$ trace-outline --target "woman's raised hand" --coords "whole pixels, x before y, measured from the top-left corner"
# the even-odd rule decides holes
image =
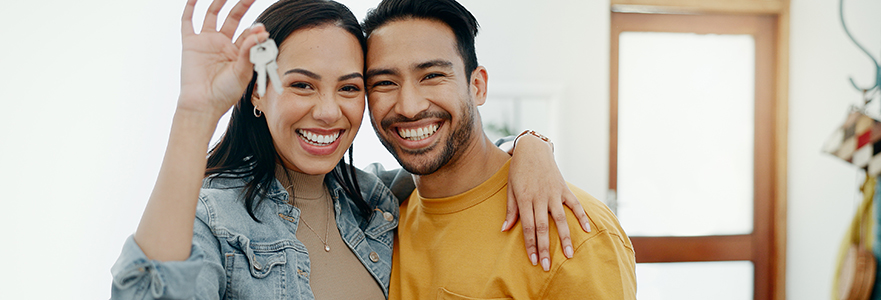
[[[269,34],[262,25],[258,24],[243,32],[233,44],[232,39],[242,17],[255,0],[241,0],[231,10],[219,31],[216,27],[218,15],[226,0],[214,0],[207,11],[200,34],[195,33],[192,21],[196,0],[188,0],[181,21],[182,45],[181,88],[178,109],[189,110],[200,113],[207,113],[218,118],[240,99],[253,74],[253,66],[249,58],[249,52],[251,47],[268,38]]]
[[[249,53],[250,48],[257,43],[257,39],[265,40],[269,35],[263,26],[257,26],[245,31],[233,44],[232,37],[240,20],[254,0],[241,0],[231,11],[220,30],[216,30],[217,16],[225,1],[214,0],[207,11],[202,30],[198,35],[194,32],[192,18],[196,0],[188,0],[182,19],[182,42],[183,46],[181,80],[181,93],[178,100],[178,106],[173,119],[165,156],[160,171],[134,238],[145,255],[150,259],[165,261],[182,261],[190,257],[196,208],[207,162],[206,155],[210,139],[216,128],[219,118],[240,99],[253,74]]]

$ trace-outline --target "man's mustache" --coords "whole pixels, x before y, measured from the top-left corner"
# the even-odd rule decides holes
[[[391,116],[383,119],[380,124],[383,130],[387,130],[393,123],[413,122],[428,118],[438,118],[444,120],[451,120],[451,114],[445,111],[424,111],[411,118],[400,115]]]

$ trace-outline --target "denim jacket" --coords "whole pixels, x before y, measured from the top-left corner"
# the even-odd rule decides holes
[[[191,254],[187,260],[162,262],[148,259],[131,236],[126,240],[121,254],[111,271],[113,276],[112,299],[314,299],[309,283],[310,261],[305,245],[296,238],[300,210],[287,202],[289,195],[276,179],[266,197],[254,211],[261,223],[253,221],[240,201],[246,180],[216,177],[204,180],[198,201]],[[344,241],[382,288],[387,298],[388,294],[394,231],[398,224],[399,206],[391,191],[375,176],[359,170],[356,173],[363,197],[375,211],[367,221],[360,216],[354,203],[343,191],[342,185],[329,175],[325,180],[334,202],[337,226]],[[400,172],[386,171],[391,174]],[[386,175],[396,177],[403,175]]]

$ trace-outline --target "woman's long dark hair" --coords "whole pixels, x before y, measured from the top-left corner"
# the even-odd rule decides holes
[[[260,199],[264,198],[275,179],[276,163],[281,159],[275,147],[265,118],[255,117],[253,113],[254,106],[251,100],[255,87],[256,75],[252,79],[237,105],[233,109],[228,127],[222,138],[209,152],[205,176],[215,175],[219,177],[252,178],[245,186],[244,197],[244,204],[248,213],[255,221],[260,222],[255,215],[254,208],[258,206]],[[324,25],[333,25],[345,29],[358,39],[363,51],[366,47],[366,42],[357,19],[347,7],[337,2],[324,0],[282,0],[269,7],[257,18],[257,22],[264,24],[272,39],[279,43],[296,30],[312,28]],[[342,184],[345,193],[352,197],[360,212],[367,219],[373,211],[361,195],[352,163],[352,147],[348,148],[349,164],[343,158],[329,174]]]

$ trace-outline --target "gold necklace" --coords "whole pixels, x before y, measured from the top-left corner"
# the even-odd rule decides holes
[[[325,247],[324,248],[327,253],[331,250],[327,242],[328,242],[329,220],[330,220],[329,216],[330,206],[326,211],[326,219],[325,236],[323,240],[322,240],[320,235],[318,235],[316,231],[311,227],[302,215],[302,210],[301,213],[300,218],[310,231],[314,233],[319,240],[323,243]],[[324,192],[325,190],[325,195],[327,195],[327,190],[325,187]],[[331,201],[327,201],[328,203]]]

